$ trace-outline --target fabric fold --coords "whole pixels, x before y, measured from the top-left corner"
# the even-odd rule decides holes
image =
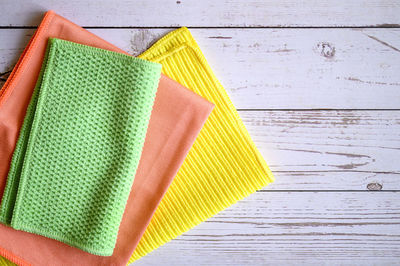
[[[213,108],[213,104],[162,74],[150,119],[141,157],[119,230],[116,245],[112,256],[106,257],[94,255],[52,239],[18,230],[0,224],[0,255],[20,265],[125,265],[134,250],[160,201],[184,160],[196,137]],[[126,54],[123,50],[118,48],[53,12],[49,11],[45,15],[41,23],[27,46],[0,92],[0,195],[2,195],[10,162],[22,123],[38,77],[45,52],[48,37],[60,38],[66,40]]]
[[[187,28],[181,28],[168,34],[157,42],[139,57],[145,59],[163,64],[163,73],[215,104],[215,108],[195,142],[185,161],[161,202],[137,247],[130,261],[131,262],[145,255],[163,244],[180,235],[224,209],[266,185],[274,180],[273,176],[266,163],[252,141],[227,93],[215,76],[196,42]]]

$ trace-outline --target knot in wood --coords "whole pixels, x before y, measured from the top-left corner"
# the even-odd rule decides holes
[[[331,44],[327,42],[321,42],[317,44],[317,48],[321,55],[322,56],[327,58],[331,58],[334,57],[335,53],[335,47]]]

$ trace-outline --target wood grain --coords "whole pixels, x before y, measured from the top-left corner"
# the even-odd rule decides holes
[[[220,1],[206,0],[199,1],[193,0],[174,0],[152,1],[141,0],[131,1],[111,1],[103,0],[95,1],[67,0],[51,1],[47,0],[19,1],[17,5],[14,0],[2,0],[2,15],[0,19],[0,26],[37,26],[44,11],[52,9],[80,25],[89,26],[134,27],[172,27],[180,26],[203,27],[290,27],[309,26],[316,27],[327,26],[331,27],[354,26],[398,26],[400,22],[400,5],[399,1],[379,0],[366,0],[358,1],[338,0],[334,1],[324,0],[272,0],[268,1],[262,0],[247,1],[243,0],[224,0]]]
[[[262,192],[279,191],[331,191],[400,191],[400,174],[398,173],[359,171],[344,170],[340,171],[289,171],[274,171],[274,174],[276,181],[263,189]]]
[[[400,165],[397,160],[400,156],[400,111],[313,111],[243,111],[239,113],[257,146],[273,171],[328,171],[343,170],[366,171],[380,171],[388,173],[400,173]]]
[[[400,29],[193,29],[192,32],[217,76],[228,91],[236,107],[240,109],[308,109],[312,108],[353,109],[400,109]],[[132,54],[139,54],[160,37],[167,33],[171,29],[91,29],[91,31]],[[17,30],[1,29],[0,34],[0,72],[10,71],[34,30],[30,29],[21,29]]]
[[[132,265],[159,265],[160,261],[164,265],[305,265],[355,265],[397,265],[400,259],[400,193],[384,192],[314,192],[267,192],[253,194],[176,239],[143,258]]]

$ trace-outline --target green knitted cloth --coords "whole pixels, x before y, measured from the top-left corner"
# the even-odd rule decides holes
[[[139,161],[161,72],[161,65],[125,55],[58,39],[50,39],[42,68],[20,134],[12,160],[5,192],[1,203],[0,221],[16,229],[38,234],[55,239],[97,255],[107,256],[112,255],[116,241],[119,227]]]

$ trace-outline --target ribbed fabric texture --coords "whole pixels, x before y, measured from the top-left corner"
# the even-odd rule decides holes
[[[55,239],[97,255],[108,256],[113,253],[119,227],[139,161],[161,71],[161,65],[110,51],[82,45],[58,39],[50,39],[41,72],[24,121],[13,157],[1,207],[1,220],[16,229],[38,234]]]
[[[209,117],[173,182],[160,204],[147,229],[130,260],[131,263],[167,242],[185,232],[229,206],[273,181],[273,176],[265,162],[256,148],[222,85],[217,80],[196,43],[187,28],[182,28],[168,34],[139,57],[163,64],[163,73],[215,104],[215,108]]]
[[[0,257],[0,266],[14,266],[17,265],[13,263],[6,259],[2,257]]]

